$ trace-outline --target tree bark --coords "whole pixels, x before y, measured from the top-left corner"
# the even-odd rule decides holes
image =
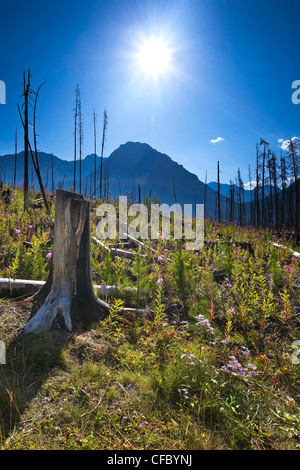
[[[75,324],[83,324],[87,325],[95,321],[105,318],[109,314],[110,306],[96,297],[94,292],[91,278],[90,229],[90,204],[80,195],[62,190],[56,190],[56,206],[52,263],[52,267],[48,280],[37,297],[44,300],[39,310],[25,325],[23,330],[25,334],[52,328],[57,324],[72,331]]]

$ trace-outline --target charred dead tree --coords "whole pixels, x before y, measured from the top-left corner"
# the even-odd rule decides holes
[[[261,138],[260,141],[260,146],[263,146],[263,151],[261,155],[261,166],[262,184],[261,205],[261,218],[262,226],[265,226],[266,221],[266,217],[265,196],[265,176],[266,170],[267,156],[268,152],[267,150],[269,143],[265,141],[265,140]]]
[[[95,321],[101,320],[108,316],[110,308],[107,303],[97,298],[94,292],[91,275],[90,214],[90,203],[84,200],[81,195],[62,190],[57,190],[52,263],[48,279],[42,288],[33,297],[43,303],[34,316],[26,323],[23,329],[24,334],[55,328],[57,326],[73,331],[76,325],[88,325]]]
[[[252,185],[251,168],[249,163],[248,168],[248,175],[249,181],[250,199],[250,225],[254,225],[254,211],[253,202],[252,189]]]
[[[75,99],[74,118],[74,169],[73,186],[73,190],[75,193],[76,189],[76,170],[77,150],[77,139],[78,119],[78,110],[79,90],[79,85],[77,84],[75,91]]]
[[[36,115],[37,103],[39,95],[39,91],[45,82],[40,85],[37,92],[34,92],[30,87],[30,71],[28,71],[28,78],[26,86],[25,83],[25,71],[24,74],[24,91],[22,95],[24,98],[24,120],[19,105],[17,105],[18,107],[20,117],[24,131],[24,211],[28,212],[29,205],[28,186],[28,154],[30,150],[33,166],[37,176],[41,191],[44,202],[47,212],[49,212],[49,205],[45,193],[42,181],[39,165],[37,145],[36,122]],[[28,114],[29,98],[32,99],[32,95],[35,95],[34,103],[33,108],[33,132],[35,155],[33,152],[30,142],[28,128],[29,121]]]
[[[16,180],[17,164],[17,129],[16,127],[15,134],[15,151],[14,168],[14,187],[16,187]]]
[[[270,191],[268,199],[268,225],[273,228],[273,217],[274,213],[273,202],[273,195],[272,176],[272,157],[270,149],[267,156],[267,166],[269,174],[269,187]]]
[[[274,189],[274,199],[275,219],[275,228],[279,230],[279,203],[278,186],[278,182],[277,163],[276,154],[273,152],[271,152],[270,161],[271,175],[271,179]]]
[[[94,135],[94,193],[93,193],[96,197],[96,174],[97,162],[96,145],[96,119],[97,119],[95,110],[94,108],[93,115]],[[92,194],[92,191],[91,192]]]
[[[106,164],[105,169],[105,179],[104,177],[105,183],[105,187],[104,196],[106,201],[108,201],[109,197],[109,177],[108,168]]]
[[[53,195],[54,193],[54,176],[53,172],[54,168],[53,161],[53,154],[52,152],[51,159],[51,191]]]
[[[218,222],[221,222],[221,213],[220,196],[220,175],[219,160],[217,163],[217,218]]]
[[[255,197],[256,217],[256,226],[258,227],[260,223],[260,213],[259,194],[260,175],[259,170],[259,159],[258,144],[256,144],[256,190]]]
[[[79,134],[79,192],[81,195],[82,191],[82,161],[83,141],[83,120],[82,116],[81,97],[80,90],[79,88],[78,95],[78,122],[79,130],[78,128]]]
[[[293,193],[293,201],[292,206],[294,210],[295,216],[294,224],[290,225],[295,225],[296,231],[298,236],[300,234],[299,217],[299,184],[300,162],[300,157],[297,150],[296,146],[293,140],[291,138],[288,143],[288,152],[290,167],[290,172],[292,176],[293,180],[293,187],[292,185]]]
[[[28,69],[27,82],[26,81],[26,75],[24,70],[23,77],[23,92],[22,96],[24,96],[24,120],[23,124],[24,132],[24,179],[23,183],[24,193],[24,212],[28,212],[29,207],[28,178],[28,163],[29,149],[28,126],[28,111],[30,91],[30,80],[31,76],[30,71]]]
[[[206,208],[207,192],[207,169],[206,171],[205,177],[204,190],[204,198],[203,196],[204,204],[204,219],[205,221],[206,213]]]
[[[237,192],[237,201],[238,209],[239,221],[240,225],[243,225],[244,221],[244,215],[245,211],[244,202],[244,184],[241,175],[240,169],[238,169],[236,180]]]
[[[40,188],[45,205],[46,209],[48,213],[50,212],[49,207],[48,201],[45,193],[40,171],[39,164],[37,145],[36,121],[36,115],[37,103],[39,95],[40,88],[44,85],[44,81],[39,87],[36,93],[34,105],[33,126],[34,137],[35,159],[35,165],[34,165],[37,177],[39,182]]]
[[[108,117],[106,111],[107,110],[104,110],[103,121],[102,140],[101,154],[100,169],[100,185],[99,183],[100,198],[102,198],[102,194],[103,176],[103,159],[104,147],[106,136],[107,129],[108,123]]]
[[[280,164],[280,169],[281,189],[281,225],[287,224],[286,223],[286,205],[287,175],[286,160],[284,156],[283,156],[281,151]]]
[[[230,222],[233,222],[234,220],[234,216],[235,198],[235,190],[234,185],[232,180],[230,180],[230,187],[229,191],[230,205],[229,218]]]

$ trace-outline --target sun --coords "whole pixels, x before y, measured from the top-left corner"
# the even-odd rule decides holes
[[[171,71],[172,65],[172,51],[166,42],[159,38],[153,37],[142,41],[138,49],[137,56],[138,63],[141,69],[141,71],[153,77],[157,77]]]

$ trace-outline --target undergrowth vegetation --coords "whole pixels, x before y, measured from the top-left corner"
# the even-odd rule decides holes
[[[275,234],[269,230],[224,223],[220,224],[205,220],[205,244],[200,251],[187,251],[182,240],[165,239],[163,234],[155,241],[147,241],[134,260],[113,257],[99,245],[91,245],[94,284],[116,285],[120,288],[118,297],[105,298],[112,306],[111,316],[86,330],[72,333],[60,330],[20,338],[17,333],[37,306],[19,299],[2,299],[0,303],[0,339],[6,344],[6,364],[0,365],[0,449],[299,449],[300,427],[299,362],[295,344],[300,338],[299,270],[300,260],[290,249],[298,251],[293,235],[284,230]],[[0,200],[0,277],[46,280],[50,268],[55,204],[54,200],[49,216],[41,207],[31,207],[28,214],[23,213],[21,190],[13,190],[13,199],[9,205]],[[137,314],[119,315],[123,306],[137,307],[152,313],[142,316]],[[96,236],[97,215],[91,210],[91,236]],[[130,296],[124,295],[122,288],[136,288]],[[279,242],[285,249],[274,246],[272,242]]]

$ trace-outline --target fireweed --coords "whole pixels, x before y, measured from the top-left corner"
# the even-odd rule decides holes
[[[122,315],[123,301],[108,300],[112,307],[111,316],[95,325],[88,333],[82,353],[81,334],[65,348],[64,354],[67,360],[63,369],[56,363],[54,372],[47,367],[47,379],[38,390],[39,400],[28,401],[28,391],[19,389],[22,384],[36,383],[37,372],[42,372],[47,355],[44,341],[39,350],[39,371],[29,363],[24,373],[23,353],[20,361],[14,360],[14,368],[19,364],[18,379],[8,364],[1,370],[9,380],[0,380],[0,400],[1,404],[0,441],[3,448],[79,448],[85,445],[91,448],[144,448],[224,448],[243,449],[264,448],[297,448],[299,437],[299,365],[292,361],[293,341],[299,341],[298,290],[300,260],[288,251],[273,247],[268,241],[278,241],[278,235],[269,231],[228,224],[213,224],[211,220],[205,220],[206,238],[215,242],[196,251],[186,251],[184,242],[175,267],[174,256],[180,253],[180,247],[175,239],[146,240],[147,261],[141,263],[149,269],[143,276],[153,288],[144,305],[156,314],[156,321],[127,321]],[[17,189],[8,208],[0,198],[0,245],[5,256],[0,257],[0,267],[3,278],[7,271],[19,278],[46,273],[52,260],[45,257],[52,251],[50,229],[54,223],[43,214],[43,209],[23,214],[22,191]],[[132,260],[112,258],[107,264],[104,249],[92,243],[92,267],[97,266],[99,276],[109,263],[113,283],[120,288],[126,282],[129,287],[138,287]],[[24,313],[18,318],[18,309],[1,308],[0,335],[14,334],[16,322],[22,322]],[[19,399],[23,410],[22,419],[15,423],[11,416],[12,406],[6,388]],[[250,241],[254,254],[247,249],[235,248],[235,241]],[[287,232],[282,232],[282,243],[296,250],[294,242],[288,240]],[[2,424],[4,420],[13,432],[7,440],[3,432]],[[98,218],[93,217],[90,231],[95,235]],[[48,413],[51,419],[40,420],[42,404],[46,419]],[[183,284],[175,280],[176,275],[182,276]],[[87,366],[96,373],[86,375]],[[230,235],[232,243],[222,244]],[[29,416],[32,426],[27,426]],[[8,348],[13,355],[15,348]]]

